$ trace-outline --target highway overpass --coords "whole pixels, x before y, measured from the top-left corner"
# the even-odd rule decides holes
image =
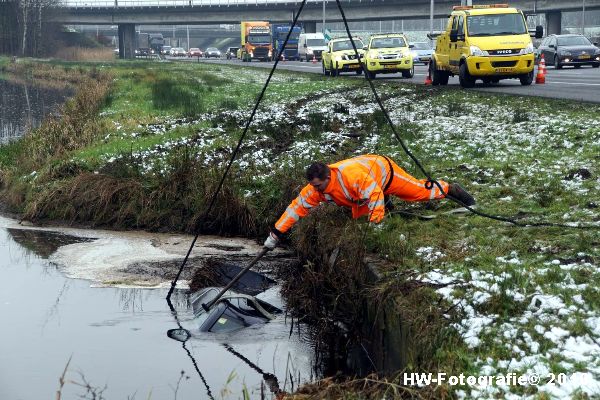
[[[236,24],[243,20],[267,20],[273,22],[290,22],[301,4],[298,0],[114,0],[64,0],[61,4],[62,11],[54,18],[56,22],[72,25],[119,25],[120,48],[124,49],[122,56],[128,58],[133,57],[133,46],[135,34],[135,25],[201,25]],[[430,18],[430,2],[425,0],[342,0],[341,3],[348,21],[373,21]],[[561,13],[568,11],[581,11],[583,2],[579,0],[521,0],[510,2],[510,5],[522,9],[526,14],[545,13],[548,33],[559,33],[561,29]],[[323,0],[309,0],[299,18],[307,32],[315,32],[317,22],[323,19]],[[448,15],[453,6],[461,2],[456,0],[435,0],[434,17],[438,18]],[[338,22],[342,20],[335,1],[327,1],[326,6],[326,18],[328,22]],[[585,0],[586,10],[600,9],[600,0]],[[475,2],[479,4],[494,4],[499,0],[484,0]]]

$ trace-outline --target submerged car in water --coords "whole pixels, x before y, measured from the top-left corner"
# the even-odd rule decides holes
[[[220,291],[220,288],[210,287],[199,290],[192,294],[190,298],[194,315],[194,321],[201,332],[225,333],[234,331],[259,323],[265,323],[275,318],[275,315],[281,313],[281,310],[267,303],[252,296],[238,293],[231,291],[227,291],[207,312],[203,306],[209,303],[215,299]]]

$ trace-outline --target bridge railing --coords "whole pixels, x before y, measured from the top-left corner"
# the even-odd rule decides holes
[[[192,7],[196,6],[201,7],[211,6],[222,7],[241,5],[245,6],[252,5],[283,4],[298,3],[302,0],[63,0],[59,3],[61,7],[70,8],[129,8],[152,7]],[[361,2],[363,1],[368,2],[374,0],[342,0],[345,2]],[[321,4],[324,0],[306,0],[308,2]],[[326,0],[327,4],[334,0]]]

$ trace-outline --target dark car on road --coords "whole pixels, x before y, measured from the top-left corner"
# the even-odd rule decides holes
[[[163,46],[162,47],[160,53],[163,55],[170,55],[170,51],[172,47],[167,45]]]
[[[590,65],[597,69],[600,65],[600,48],[590,42],[587,38],[582,35],[574,34],[568,34],[566,35],[550,35],[544,39],[538,48],[537,54],[539,59],[543,55],[547,64],[553,64],[555,68],[560,69],[566,65],[571,65],[578,69],[583,65]]]
[[[227,59],[235,59],[237,56],[237,52],[239,49],[239,47],[229,47],[226,52],[225,55]]]
[[[212,47],[208,47],[204,53],[204,56],[207,58],[220,58],[221,56],[221,52],[216,48]]]

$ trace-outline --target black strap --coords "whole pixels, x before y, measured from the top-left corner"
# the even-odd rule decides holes
[[[388,164],[390,172],[390,176],[389,176],[388,180],[383,189],[384,193],[388,189],[392,182],[394,177],[394,171],[391,162],[389,158],[385,156],[382,157],[385,158]]]

